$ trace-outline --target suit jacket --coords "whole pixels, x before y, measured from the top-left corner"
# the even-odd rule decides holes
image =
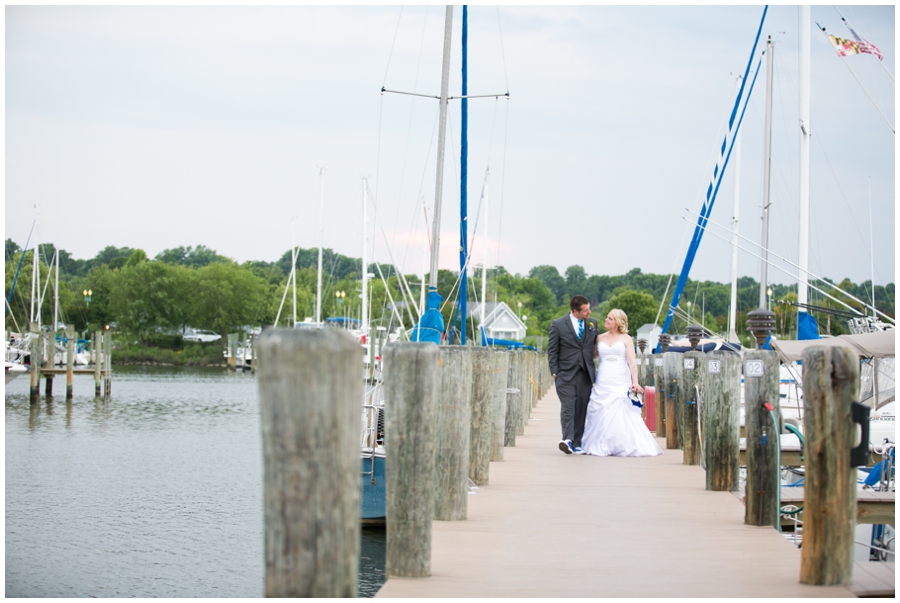
[[[573,379],[579,366],[583,367],[588,373],[593,383],[595,377],[595,368],[593,360],[593,349],[598,331],[596,319],[589,318],[586,322],[582,340],[578,340],[577,334],[569,314],[553,321],[550,328],[548,347],[547,346],[550,373],[557,375],[557,380],[568,381]]]

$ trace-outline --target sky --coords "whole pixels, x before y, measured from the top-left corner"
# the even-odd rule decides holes
[[[380,89],[439,95],[445,6],[398,7],[266,6],[7,6],[5,10],[5,236],[23,246],[37,214],[39,238],[86,260],[108,245],[142,248],[150,258],[170,247],[204,245],[238,261],[277,259],[292,246],[323,247],[360,258],[366,238],[369,261],[394,262],[407,274],[423,271],[435,194],[438,100],[385,92]],[[470,6],[469,11],[469,95],[510,93],[510,97],[469,100],[468,224],[474,266],[498,264],[523,275],[536,265],[581,266],[590,274],[679,273],[717,154],[763,11],[762,6]],[[815,275],[864,282],[894,283],[895,257],[895,10],[893,6],[813,6],[811,40],[811,180],[810,271]],[[761,35],[774,41],[771,207],[769,240],[772,253],[797,263],[799,218],[799,7],[770,6]],[[692,279],[728,282],[732,274],[730,234],[737,165],[739,169],[739,276],[758,278],[762,190],[766,60],[742,125],[740,160],[734,155],[722,181],[709,228],[693,263]],[[460,100],[451,100],[448,115],[439,266],[459,270]],[[840,57],[814,23],[841,37],[850,37],[838,13],[884,54]],[[450,95],[461,92],[461,5],[453,13]],[[783,261],[769,269],[769,282],[795,283],[797,270]]]

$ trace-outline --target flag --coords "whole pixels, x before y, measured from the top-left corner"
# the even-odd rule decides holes
[[[851,40],[834,36],[826,33],[831,42],[840,56],[844,57],[852,55],[865,53],[877,56],[879,60],[883,59],[881,52],[873,45],[867,41],[863,40]]]
[[[846,19],[842,16],[842,20],[857,44],[858,52],[852,54],[865,53],[872,54],[878,57],[879,60],[883,60],[882,53],[872,44],[866,40],[862,39],[857,33],[849,24]]]

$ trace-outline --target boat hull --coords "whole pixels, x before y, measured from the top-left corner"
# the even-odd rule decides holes
[[[371,521],[385,520],[386,514],[386,498],[384,466],[385,460],[383,453],[379,451],[373,454],[364,455],[361,461],[362,468],[361,483],[361,519]]]

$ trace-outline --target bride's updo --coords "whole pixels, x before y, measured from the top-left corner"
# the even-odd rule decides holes
[[[628,334],[628,320],[627,316],[623,310],[619,309],[611,309],[610,314],[616,322],[618,332],[621,334]]]

